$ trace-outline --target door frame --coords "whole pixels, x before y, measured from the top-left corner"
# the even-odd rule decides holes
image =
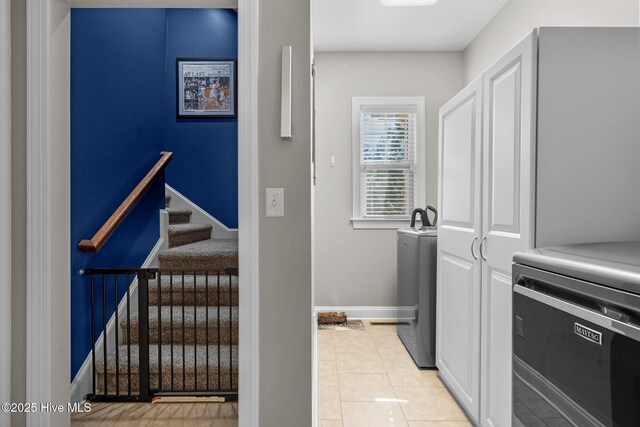
[[[11,278],[12,270],[11,245],[11,196],[12,192],[11,185],[11,6],[9,1],[1,1],[0,6],[0,93],[4,94],[0,99],[0,269],[6,277]],[[0,386],[0,402],[11,402],[11,322],[12,318],[11,311],[12,280],[5,280],[0,285],[0,337],[0,378],[5,379]],[[5,425],[9,424],[11,413],[0,412],[0,424]]]
[[[68,105],[70,101],[68,68],[70,19],[70,7],[191,8],[233,7],[235,0],[183,0],[178,4],[169,0],[142,0],[124,1],[102,0],[27,0],[27,330],[27,402],[67,402],[70,382],[69,315],[68,305],[70,237],[68,232],[70,219],[68,205],[70,190],[68,179],[69,117]],[[258,137],[258,0],[237,0],[238,13],[239,85],[238,101],[239,273],[243,281],[240,294],[239,328],[240,332],[239,351],[239,425],[243,427],[259,426],[259,262]],[[32,426],[68,425],[68,413],[63,416],[40,412],[27,414],[27,425]],[[4,164],[9,157],[0,154],[0,174],[11,170]],[[3,210],[8,206],[3,184],[0,195]],[[0,263],[9,258],[4,256],[5,238],[0,247]],[[5,118],[5,106],[0,105],[0,117]],[[0,67],[0,82],[4,82],[4,75]],[[60,260],[68,262],[60,268]]]

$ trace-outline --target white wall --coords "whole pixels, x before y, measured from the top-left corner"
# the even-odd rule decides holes
[[[464,52],[465,84],[469,83],[477,77],[487,68],[528,34],[533,28],[545,26],[638,26],[640,21],[640,1],[636,0],[509,0],[505,5],[469,45]]]
[[[316,306],[396,306],[396,230],[354,230],[349,222],[352,215],[351,120],[351,100],[353,96],[424,96],[426,101],[426,162],[427,172],[426,199],[428,204],[437,206],[437,163],[438,109],[463,87],[463,58],[461,52],[369,53],[315,53],[316,71],[316,138],[317,184],[315,188],[315,217],[314,246]],[[330,156],[335,156],[336,166],[330,167]]]

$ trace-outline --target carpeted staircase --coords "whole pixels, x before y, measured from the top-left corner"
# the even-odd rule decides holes
[[[191,224],[192,210],[170,208],[170,195],[166,203],[169,216],[168,249],[161,250],[158,256],[159,276],[149,281],[149,334],[150,386],[152,390],[199,391],[237,389],[238,379],[238,276],[229,273],[238,267],[238,249],[237,240],[216,239],[209,224]],[[138,314],[131,313],[129,326],[126,318],[119,323],[118,375],[116,375],[116,349],[110,347],[107,362],[107,394],[116,394],[116,376],[121,395],[127,393],[129,377],[127,361],[131,357],[131,391],[136,392],[138,388],[139,352]],[[96,372],[97,394],[104,394],[104,362],[97,359]],[[219,275],[218,270],[232,269]],[[127,347],[129,337],[131,345],[130,352]],[[127,337],[129,329],[131,336]]]

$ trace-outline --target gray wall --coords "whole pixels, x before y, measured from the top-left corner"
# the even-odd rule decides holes
[[[12,14],[12,94],[11,98],[12,110],[12,274],[11,278],[12,288],[12,366],[11,389],[13,402],[26,402],[26,237],[26,97],[26,2],[22,0],[11,0]],[[26,425],[26,414],[14,413],[12,417],[12,427],[21,427]]]
[[[260,212],[254,213],[260,216],[260,427],[301,427],[312,426],[312,341],[311,232],[311,151],[310,147],[311,121],[311,86],[310,63],[311,51],[310,0],[268,0],[260,6],[259,122],[258,127],[259,151]],[[293,139],[287,141],[279,138],[280,126],[281,45],[293,45]],[[265,218],[264,203],[264,187],[284,187],[285,218]]]
[[[465,84],[469,83],[479,76],[482,72],[514,46],[534,28],[544,26],[638,26],[640,18],[640,1],[634,0],[509,0],[499,12],[468,46],[464,52],[465,70]]]
[[[315,188],[315,219],[314,246],[316,306],[396,306],[396,230],[353,230],[350,221],[352,213],[351,101],[353,96],[424,96],[426,101],[426,199],[428,204],[437,206],[437,177],[438,109],[463,87],[463,58],[461,52],[369,53],[323,53],[315,53],[316,71],[316,86],[317,184]],[[330,156],[335,156],[336,166],[330,167]]]

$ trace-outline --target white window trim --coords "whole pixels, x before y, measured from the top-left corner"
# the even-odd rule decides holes
[[[386,96],[384,97],[352,97],[352,104],[352,215],[351,222],[354,229],[394,229],[408,226],[410,218],[362,218],[360,210],[360,113],[363,106],[372,105],[379,105],[410,106],[416,108],[416,130],[417,134],[416,143],[416,170],[414,188],[415,194],[414,198],[416,207],[424,208],[426,201],[426,140],[425,125],[426,121],[425,108],[425,96]]]

